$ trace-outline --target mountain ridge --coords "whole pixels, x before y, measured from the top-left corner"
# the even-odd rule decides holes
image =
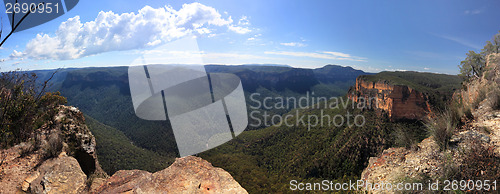
[[[407,119],[423,120],[434,111],[439,111],[443,110],[446,102],[452,98],[453,92],[461,88],[461,80],[458,76],[454,76],[441,74],[426,73],[408,72],[382,72],[378,74],[358,76],[355,86],[350,88],[348,95],[349,98],[358,103],[369,103],[369,106],[379,110],[380,114],[387,114],[392,120]]]

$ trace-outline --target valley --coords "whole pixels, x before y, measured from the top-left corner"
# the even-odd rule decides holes
[[[161,169],[168,165],[178,154],[177,148],[172,130],[165,121],[146,121],[135,116],[129,89],[127,74],[127,67],[107,67],[103,68],[61,69],[54,76],[50,90],[59,92],[68,99],[68,104],[78,107],[84,112],[91,121],[96,121],[100,124],[92,122],[94,127],[99,129],[113,128],[124,134],[127,141],[140,149],[133,149],[127,153],[141,153],[151,159],[152,155],[144,152],[153,152],[157,155],[154,160],[144,159],[145,163],[135,162],[125,162],[121,164],[111,163],[107,164],[103,162],[104,170],[111,174],[117,169],[143,169],[153,171]],[[206,65],[207,72],[219,72],[232,73],[241,78],[247,102],[247,110],[251,113],[258,104],[254,101],[262,101],[266,98],[274,98],[266,101],[272,108],[261,107],[256,109],[274,115],[282,115],[295,108],[292,101],[288,102],[286,98],[298,99],[312,93],[318,96],[324,96],[337,97],[345,94],[351,85],[355,84],[355,78],[360,75],[369,74],[364,72],[347,67],[330,65],[317,69],[305,69],[277,66],[240,66]],[[254,119],[250,118],[247,130],[259,129],[271,125],[271,121],[264,123],[263,115],[254,114]],[[97,137],[97,141],[107,145],[109,141],[121,141],[125,140],[114,136],[101,138]],[[112,154],[120,159],[116,161],[142,160],[127,154]],[[48,70],[35,72],[40,76],[41,81],[51,76],[53,71]],[[276,107],[278,99],[282,99],[283,107]],[[149,162],[167,158],[166,163]],[[251,94],[261,94],[258,96],[254,95],[253,101],[249,99]],[[102,153],[111,154],[109,150]],[[106,166],[115,166],[107,169]],[[120,166],[124,168],[116,168]]]
[[[259,1],[90,1],[68,0],[49,2],[23,2],[4,0],[6,10],[0,26],[0,193],[88,194],[115,193],[229,193],[233,194],[262,193],[498,193],[500,181],[500,60],[499,1]]]
[[[230,72],[241,78],[249,112],[249,126],[246,131],[227,143],[197,155],[230,172],[241,185],[250,192],[277,192],[287,188],[286,181],[292,179],[312,181],[326,178],[339,181],[357,179],[368,163],[368,159],[381,153],[384,149],[396,146],[410,146],[423,140],[427,134],[421,121],[412,117],[392,122],[387,110],[381,107],[375,106],[387,102],[382,96],[392,96],[384,93],[380,89],[373,91],[364,90],[357,84],[361,79],[384,83],[388,86],[403,85],[426,96],[425,101],[432,110],[440,110],[444,102],[460,85],[460,79],[456,76],[411,72],[384,72],[372,75],[349,68],[329,65],[319,69],[298,69],[287,67],[206,65],[207,72]],[[67,97],[69,104],[79,107],[86,113],[89,127],[95,134],[100,149],[101,161],[104,170],[110,174],[119,169],[143,169],[153,172],[168,166],[177,155],[177,149],[172,131],[163,121],[144,121],[135,116],[128,89],[127,68],[122,67],[62,70],[56,78],[52,89],[57,90]],[[420,81],[429,80],[433,85]],[[371,105],[371,100],[380,100]],[[374,91],[377,95],[370,96]]]

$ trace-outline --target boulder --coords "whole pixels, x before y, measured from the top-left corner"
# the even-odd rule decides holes
[[[91,193],[119,193],[123,192],[142,193],[247,193],[232,177],[229,173],[220,168],[213,167],[210,163],[200,158],[192,156],[186,156],[188,157],[178,158],[170,167],[152,174],[148,172],[139,170],[122,170],[117,172],[106,181],[97,189]]]
[[[73,157],[67,156],[63,152],[59,157],[50,159],[43,162],[39,167],[32,175],[28,177],[30,182],[30,191],[33,193],[64,193],[68,194],[73,193],[80,193],[84,192],[86,185],[86,176],[81,169],[77,160]]]

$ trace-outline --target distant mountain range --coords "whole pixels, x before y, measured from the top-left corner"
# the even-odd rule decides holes
[[[262,109],[270,114],[293,115],[288,119],[311,115],[363,115],[366,122],[364,126],[316,126],[309,129],[307,126],[294,126],[248,127],[246,131],[227,143],[197,155],[226,170],[249,192],[279,192],[288,189],[284,182],[294,179],[305,181],[320,181],[326,179],[340,182],[357,179],[368,163],[368,159],[381,153],[384,149],[394,146],[404,146],[410,141],[420,141],[427,136],[421,121],[411,120],[393,121],[373,110],[362,110],[355,108],[349,100],[345,108],[334,108],[314,107],[302,109]],[[80,108],[87,116],[89,128],[96,134],[98,153],[103,169],[111,174],[118,169],[144,169],[150,171],[157,171],[169,165],[178,154],[177,148],[172,130],[165,121],[145,121],[135,116],[128,84],[127,67],[103,67],[99,68],[65,69],[60,70],[53,79],[52,90],[61,91],[62,95],[68,98],[69,104]],[[383,72],[373,75],[348,67],[329,65],[315,69],[307,69],[276,66],[246,65],[242,66],[208,65],[204,67],[208,73],[233,73],[241,79],[248,106],[254,105],[249,96],[254,93],[260,93],[258,100],[268,97],[302,97],[306,95],[347,98],[349,88],[356,85],[356,78],[376,83],[382,83],[390,85],[404,85],[419,91],[427,96],[430,104],[434,107],[441,107],[460,84],[460,80],[457,76],[412,72]],[[52,71],[38,71],[39,76],[43,79],[50,75]],[[383,88],[374,88],[375,95],[384,95]]]
[[[60,91],[63,96],[67,97],[69,105],[75,106],[82,110],[93,123],[94,128],[103,129],[116,129],[115,134],[122,133],[129,139],[133,146],[145,149],[143,155],[151,156],[150,151],[160,154],[162,158],[174,158],[178,153],[172,130],[164,121],[147,121],[139,118],[134,114],[128,81],[128,67],[92,67],[90,68],[80,68],[60,69],[51,80],[52,84],[50,91]],[[315,69],[293,68],[288,66],[274,65],[205,65],[206,73],[232,73],[240,77],[248,104],[250,104],[249,95],[256,92],[261,93],[260,98],[269,97],[300,97],[313,92],[317,96],[333,97],[338,96],[344,96],[350,87],[355,84],[356,76],[370,74],[360,70],[334,65],[329,65]],[[128,158],[125,154],[119,160],[129,164],[117,167],[115,163],[113,168],[106,168],[113,165],[103,164],[103,168],[111,174],[117,169],[141,168],[151,171],[164,168],[165,164],[142,165],[135,159]],[[51,76],[54,70],[35,71],[41,80],[46,80]],[[117,138],[97,136],[98,145],[109,145],[110,143],[101,141],[115,141]],[[290,110],[266,110],[273,114],[284,114]],[[134,150],[134,155],[138,155],[138,148],[129,148]],[[248,130],[257,129],[261,127],[249,127]],[[101,153],[110,153],[109,150],[102,150]],[[119,136],[120,140],[123,141],[123,136]]]

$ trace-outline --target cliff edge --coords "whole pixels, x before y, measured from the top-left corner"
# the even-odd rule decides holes
[[[356,103],[367,103],[369,106],[378,110],[380,114],[386,114],[391,120],[406,119],[414,119],[419,120],[431,113],[431,106],[427,95],[408,86],[404,85],[394,85],[385,80],[371,81],[365,79],[365,76],[359,76],[356,80],[356,85],[348,93],[348,97]]]
[[[164,193],[248,193],[232,177],[229,173],[220,168],[213,167],[210,163],[200,158],[190,156],[178,159],[169,167],[155,173],[138,170],[120,170],[110,177],[100,167],[96,152],[96,140],[86,125],[84,116],[77,108],[68,106],[61,106],[54,119],[49,121],[36,130],[31,140],[0,151],[0,189],[6,193],[110,193],[127,192]]]
[[[471,180],[478,181],[488,180],[492,182],[500,179],[500,131],[500,54],[493,54],[488,56],[488,62],[483,76],[464,85],[464,89],[455,92],[452,101],[449,105],[450,111],[448,116],[441,120],[445,127],[449,129],[450,134],[449,138],[435,138],[446,134],[430,133],[433,135],[425,139],[413,148],[391,148],[384,150],[380,156],[370,158],[368,166],[362,172],[361,179],[368,183],[389,183],[393,184],[402,183],[424,183],[425,187],[417,192],[423,192],[428,189],[427,183],[439,181],[441,185],[438,189],[443,190],[443,181],[463,180],[467,181]],[[370,193],[395,193],[399,191],[376,190],[366,187],[364,189]],[[470,190],[467,192],[490,192],[497,191],[498,187],[488,190]],[[461,124],[450,124],[457,121]],[[445,142],[446,147],[440,146]]]

